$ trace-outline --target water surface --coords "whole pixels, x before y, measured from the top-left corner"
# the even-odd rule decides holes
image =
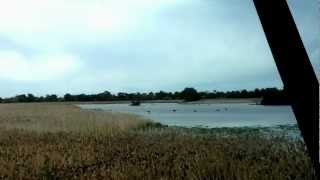
[[[264,127],[270,127],[280,125],[292,125],[297,124],[294,115],[290,106],[270,106],[252,105],[245,103],[215,104],[189,104],[167,103],[145,103],[140,106],[131,106],[128,104],[84,104],[79,106],[84,109],[97,109],[116,112],[121,112],[137,114],[162,124],[172,126],[195,127],[206,127],[210,128],[219,127],[255,127],[259,126]]]

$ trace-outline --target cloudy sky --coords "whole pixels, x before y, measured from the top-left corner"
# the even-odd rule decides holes
[[[6,97],[24,93],[32,93],[36,95],[75,93],[95,93],[109,90],[115,93],[121,91],[133,92],[140,91],[155,91],[162,90],[171,91],[180,90],[187,86],[191,86],[201,90],[219,90],[250,89],[275,86],[282,87],[280,79],[256,12],[252,0],[98,0],[12,0],[8,1],[0,0],[0,96]],[[318,74],[320,70],[320,47],[319,3],[315,0],[288,0],[310,58]]]

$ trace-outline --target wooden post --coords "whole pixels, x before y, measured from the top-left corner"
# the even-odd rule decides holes
[[[320,178],[319,151],[319,83],[313,69],[293,18],[291,14],[286,0],[253,0],[255,6],[263,28],[272,53],[282,80],[284,85],[284,89],[288,96],[294,113],[311,158],[318,178]]]

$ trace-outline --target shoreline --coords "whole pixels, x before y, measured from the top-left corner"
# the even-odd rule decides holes
[[[189,104],[223,104],[244,103],[255,104],[260,102],[262,98],[218,98],[216,99],[202,99],[198,101],[184,102],[186,101],[180,100],[141,100],[141,103],[170,103]],[[124,100],[126,101],[98,101],[80,102],[82,101],[76,102],[66,102],[64,103],[71,104],[129,104],[132,102],[128,100]]]

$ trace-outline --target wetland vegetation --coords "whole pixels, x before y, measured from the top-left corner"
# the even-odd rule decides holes
[[[306,148],[301,139],[289,137],[282,135],[272,135],[268,129],[258,128],[214,128],[210,129],[170,127],[155,123],[135,115],[91,110],[83,110],[75,106],[58,103],[45,104],[41,103],[33,104],[0,104],[0,178],[17,179],[71,179],[75,178],[88,179],[240,179],[315,179],[311,162],[307,154]]]

